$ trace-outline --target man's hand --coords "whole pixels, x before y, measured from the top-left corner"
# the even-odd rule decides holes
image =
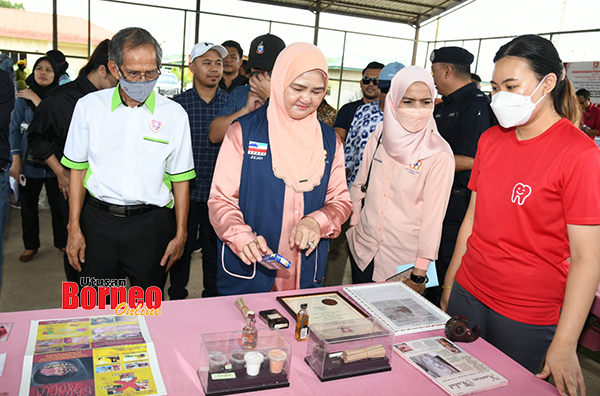
[[[9,171],[9,175],[13,177],[15,180],[19,181],[20,176],[22,173],[22,165],[21,163],[13,162],[11,166]]]
[[[57,177],[59,186],[59,190],[62,192],[65,199],[68,199],[69,190],[70,178],[70,171],[67,169],[63,167],[61,171],[57,173]]]
[[[68,240],[67,242],[66,251],[69,262],[70,265],[79,272],[81,272],[81,263],[85,263],[85,252],[86,246],[85,239],[82,233],[80,228],[69,225],[68,230]]]
[[[185,247],[186,237],[181,235],[176,235],[175,238],[170,241],[161,260],[160,265],[162,266],[166,266],[165,272],[168,272],[172,266],[182,255]]]
[[[313,218],[306,216],[300,220],[292,230],[288,239],[291,250],[296,247],[301,250],[307,249],[305,254],[308,256],[314,251],[321,238],[320,224]]]
[[[250,91],[248,95],[247,102],[245,106],[244,105],[244,110],[248,113],[252,112],[263,106],[265,102],[261,97],[252,91]]]
[[[261,73],[258,73],[251,76],[249,80],[249,84],[251,88],[251,92],[253,92],[260,97],[263,101],[263,103],[269,98],[270,94],[270,88],[271,78],[266,71]]]

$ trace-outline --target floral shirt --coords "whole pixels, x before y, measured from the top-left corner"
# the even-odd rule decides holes
[[[361,164],[365,147],[369,138],[379,123],[383,121],[383,112],[379,106],[379,100],[374,102],[361,105],[357,110],[347,135],[345,149],[345,165],[349,172],[347,180],[348,189],[350,188],[355,179]]]

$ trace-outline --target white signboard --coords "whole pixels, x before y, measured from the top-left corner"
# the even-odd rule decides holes
[[[572,83],[576,91],[583,88],[588,90],[590,93],[592,103],[596,104],[600,104],[600,61],[595,61],[591,62],[579,62],[565,63],[565,67],[568,77]]]

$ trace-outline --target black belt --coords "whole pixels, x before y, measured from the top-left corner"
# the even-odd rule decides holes
[[[117,205],[104,202],[95,198],[90,195],[86,195],[86,202],[92,206],[102,211],[107,212],[112,215],[118,217],[128,217],[145,214],[160,207],[153,205]]]
[[[470,196],[471,194],[471,190],[467,189],[469,188],[461,187],[452,187],[451,194],[453,196]]]

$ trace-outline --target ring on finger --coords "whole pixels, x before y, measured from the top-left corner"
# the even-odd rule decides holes
[[[308,245],[311,249],[315,247],[315,246],[314,242],[310,241],[309,240]]]

